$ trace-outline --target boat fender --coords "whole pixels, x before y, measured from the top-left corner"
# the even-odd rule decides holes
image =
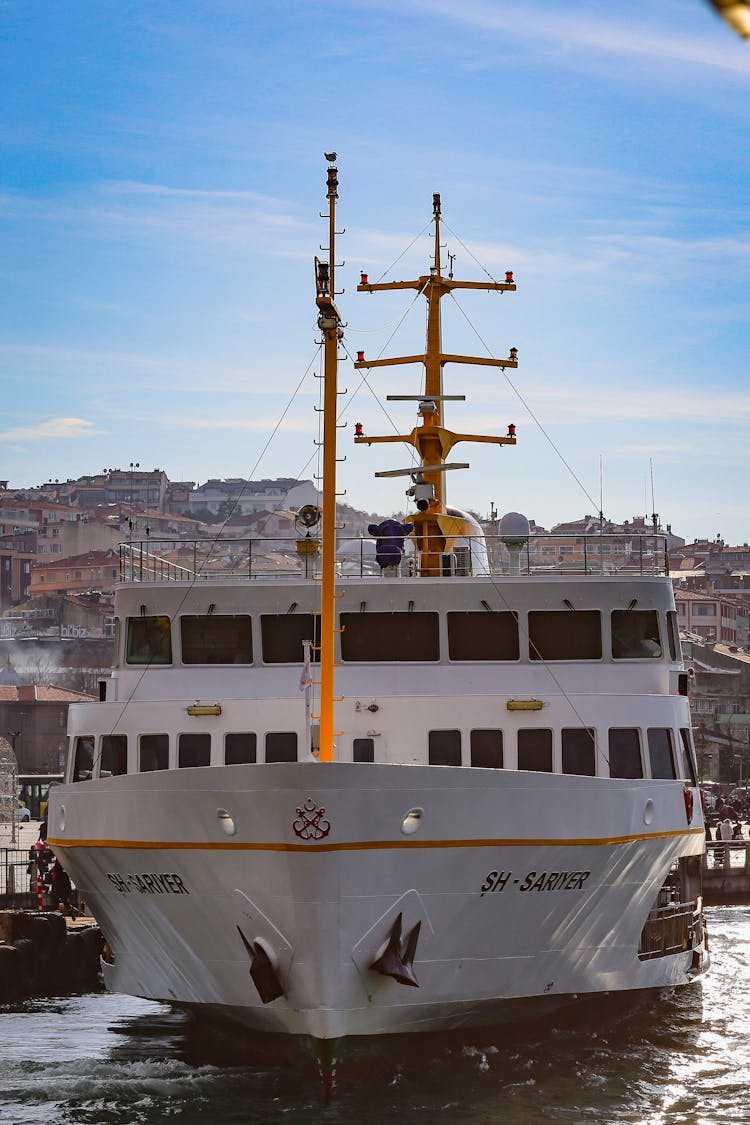
[[[686,786],[683,791],[684,795],[685,808],[688,826],[691,823],[693,815],[694,805],[694,796],[692,790]]]

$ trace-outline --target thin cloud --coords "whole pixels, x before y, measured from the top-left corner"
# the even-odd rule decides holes
[[[28,427],[16,427],[0,432],[0,441],[7,442],[30,441],[67,440],[85,438],[105,432],[97,429],[93,423],[83,419],[72,417],[57,417]]]
[[[469,5],[448,0],[430,0],[429,4],[418,0],[412,7],[423,13],[444,18],[469,27],[517,39],[530,39],[557,46],[561,51],[585,51],[603,55],[627,56],[664,64],[664,60],[730,72],[747,80],[750,76],[746,54],[741,44],[723,40],[714,46],[706,37],[696,38],[676,32],[667,14],[662,27],[656,29],[634,26],[621,20],[608,20],[589,15],[553,12],[547,7],[543,10],[527,5],[474,3]]]

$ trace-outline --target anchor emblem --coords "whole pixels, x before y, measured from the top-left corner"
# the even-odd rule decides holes
[[[329,834],[331,827],[330,821],[324,819],[325,807],[316,807],[315,801],[309,796],[303,806],[296,809],[297,817],[292,826],[295,834],[303,840],[320,840]]]

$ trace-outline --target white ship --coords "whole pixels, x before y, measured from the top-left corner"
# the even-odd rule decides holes
[[[516,367],[515,348],[505,360],[475,359],[443,352],[439,300],[456,289],[515,290],[512,272],[501,282],[459,282],[442,270],[440,198],[434,195],[434,257],[428,273],[414,281],[371,284],[363,273],[359,291],[408,288],[428,301],[425,354],[370,362],[358,353],[359,370],[398,362],[424,365],[415,430],[397,438],[371,438],[358,423],[356,443],[404,440],[416,449],[416,463],[404,470],[416,510],[405,525],[380,529],[381,573],[336,573],[336,356],[343,333],[334,287],[335,153],[328,167],[329,262],[316,262],[316,299],[325,357],[322,552],[317,554],[317,509],[302,510],[298,574],[262,576],[246,554],[243,574],[208,572],[200,554],[223,546],[200,543],[190,569],[168,563],[154,542],[126,546],[116,596],[117,639],[114,666],[97,702],[71,706],[66,781],[49,795],[49,839],[102,928],[108,945],[103,968],[108,988],[173,1004],[262,1031],[329,1041],[344,1037],[444,1030],[532,1019],[600,995],[687,985],[708,968],[700,882],[704,827],[687,693],[664,545],[654,529],[637,554],[611,536],[584,537],[577,568],[537,568],[524,517],[504,518],[496,542],[485,541],[476,522],[444,503],[446,457],[457,440],[515,445],[515,426],[501,437],[455,434],[444,426],[443,364],[451,361]],[[621,564],[609,570],[605,550]]]

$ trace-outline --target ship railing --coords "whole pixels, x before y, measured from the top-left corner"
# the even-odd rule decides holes
[[[511,540],[498,534],[459,538],[448,552],[442,540],[431,553],[440,556],[440,577],[537,576],[564,578],[573,574],[593,577],[663,575],[670,573],[666,535],[660,534],[599,533],[580,535],[532,535]],[[219,581],[238,578],[255,579],[295,580],[320,577],[320,543],[314,537],[234,538],[197,538],[186,540],[150,536],[142,540],[133,539],[119,546],[119,577],[121,582],[164,581]],[[360,536],[338,536],[336,564],[339,578],[388,577],[410,577],[420,573],[420,557],[412,540],[398,537],[374,539]],[[388,561],[382,568],[377,558]]]
[[[639,946],[638,956],[641,961],[666,956],[691,949],[693,945],[694,928],[699,924],[699,914],[697,901],[688,902],[671,902],[667,905],[658,906],[650,911],[642,931]]]

